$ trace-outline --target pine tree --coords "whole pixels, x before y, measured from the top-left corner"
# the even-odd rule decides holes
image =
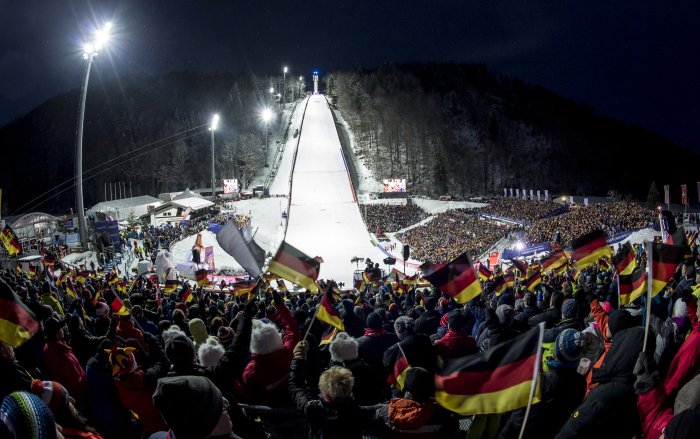
[[[658,190],[655,184],[655,182],[652,182],[649,189],[647,197],[647,204],[650,209],[654,209],[659,204],[660,200],[660,195]]]

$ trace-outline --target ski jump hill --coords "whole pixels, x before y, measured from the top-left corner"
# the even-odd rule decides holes
[[[373,245],[360,213],[358,203],[331,110],[324,96],[312,94],[307,105],[295,160],[292,169],[289,213],[285,241],[311,257],[320,256],[325,260],[321,265],[320,278],[333,279],[351,286],[355,264],[350,262],[353,257],[369,258],[380,264],[385,255]]]

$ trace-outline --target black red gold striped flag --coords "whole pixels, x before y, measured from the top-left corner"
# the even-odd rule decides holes
[[[506,284],[503,276],[501,275],[496,277],[492,285],[492,288],[496,295],[499,296],[504,292],[506,288]]]
[[[85,271],[78,271],[76,275],[76,282],[78,283],[82,283],[84,284],[89,276],[89,275],[90,274]]]
[[[231,285],[234,291],[234,295],[238,297],[245,295],[249,296],[254,290],[257,284],[255,281],[243,281],[241,282],[237,282]]]
[[[529,278],[525,281],[525,286],[528,291],[534,291],[534,289],[542,283],[542,277],[541,272],[537,271],[537,272],[532,273]]]
[[[513,288],[515,285],[515,280],[516,278],[515,273],[511,272],[507,273],[504,277],[504,281],[507,289],[508,288]]]
[[[467,302],[478,296],[482,292],[482,288],[470,259],[465,251],[454,260],[438,269],[429,275],[424,277],[439,290],[449,295],[458,303],[462,304]]]
[[[179,281],[175,279],[167,279],[164,285],[163,291],[166,293],[171,293],[176,291],[179,285]]]
[[[316,318],[344,332],[344,325],[338,310],[335,308],[336,304],[333,294],[332,288],[328,287],[325,291],[316,312]]]
[[[188,288],[187,288],[182,295],[181,300],[183,302],[188,303],[192,301],[193,299],[192,291]]]
[[[12,256],[19,254],[21,251],[21,246],[18,239],[16,235],[9,225],[5,225],[0,236],[1,236],[3,243],[8,254]]]
[[[322,345],[330,344],[335,338],[338,332],[339,332],[337,328],[333,327],[332,327],[323,335],[319,343],[319,346],[324,346]]]
[[[511,259],[510,262],[511,262],[513,267],[515,267],[518,271],[518,278],[522,279],[523,278],[525,277],[528,270],[528,266],[527,262],[520,260],[515,259]]]
[[[37,270],[36,266],[30,263],[29,268],[29,273],[28,273],[30,278],[34,277],[36,274]]]
[[[596,230],[580,237],[572,240],[572,253],[571,258],[574,262],[574,266],[579,270],[595,264],[601,258],[610,258],[612,255],[612,249],[608,246],[605,233],[601,230]]]
[[[479,277],[481,281],[485,281],[491,278],[493,274],[492,273],[484,264],[479,264],[478,273]]]
[[[651,246],[651,255],[648,255],[648,263],[650,267],[650,280],[652,283],[652,298],[658,294],[673,276],[678,266],[685,258],[687,247],[683,247],[660,243],[653,243]]]
[[[541,264],[542,266],[542,272],[546,274],[552,271],[556,271],[567,264],[568,260],[565,253],[561,249],[550,254],[544,258]]]
[[[124,305],[120,297],[112,288],[103,290],[102,296],[112,312],[113,313],[119,315],[129,315],[128,309]]]
[[[320,270],[320,264],[322,261],[321,257],[311,258],[291,245],[283,241],[280,247],[271,262],[269,268],[269,272],[275,274],[284,279],[301,286],[311,291],[318,292],[318,287],[316,283]]]
[[[72,297],[77,297],[77,294],[74,286],[71,280],[69,278],[66,283],[66,287],[65,289],[67,294]]]
[[[438,270],[446,265],[447,264],[443,263],[434,264],[430,262],[425,262],[419,266],[419,270],[421,271],[423,277],[426,278],[431,274]]]
[[[642,296],[641,295],[646,293],[647,289],[647,271],[640,268],[628,275],[619,275],[619,281],[620,305],[625,305]]]
[[[439,404],[449,410],[464,415],[504,413],[527,406],[530,398],[534,404],[540,400],[540,390],[537,378],[539,371],[540,356],[544,326],[541,324],[521,335],[492,347],[486,352],[444,361],[436,373],[435,380],[436,391],[435,398]]]
[[[195,276],[197,285],[200,287],[202,287],[208,284],[209,282],[207,275],[207,270],[205,269],[200,269],[195,272]]]
[[[14,348],[18,347],[35,335],[39,329],[39,324],[36,317],[32,311],[24,304],[20,298],[4,280],[0,278],[0,340]]]
[[[395,386],[398,390],[403,391],[405,384],[407,373],[411,366],[409,364],[405,356],[402,351],[398,356],[395,362],[392,372],[389,376],[387,380],[388,383]]]
[[[628,240],[622,247],[615,255],[613,258],[613,262],[619,275],[629,275],[634,272],[637,266],[634,251],[630,242]]]
[[[124,280],[119,280],[116,286],[117,291],[123,294],[127,292],[127,282]]]

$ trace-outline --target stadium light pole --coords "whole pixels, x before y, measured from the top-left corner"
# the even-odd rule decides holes
[[[212,194],[212,200],[215,204],[216,201],[215,196],[215,138],[215,132],[218,126],[219,120],[219,114],[214,114],[212,118],[211,124],[209,129],[211,132],[211,151],[212,155],[211,172]]]
[[[265,137],[264,160],[264,165],[267,169],[268,163],[267,157],[268,153],[268,124],[272,117],[272,110],[269,108],[264,108],[261,113],[261,118],[264,124],[265,128]]]
[[[282,100],[282,104],[283,106],[286,102],[286,75],[288,71],[288,67],[284,65],[283,70],[283,85]]]
[[[93,42],[84,43],[83,50],[83,59],[87,60],[84,79],[81,92],[77,133],[76,150],[75,177],[76,195],[80,240],[82,249],[87,251],[87,230],[85,218],[83,193],[82,164],[83,140],[84,120],[86,97],[92,63],[99,50],[103,48],[108,41],[112,23],[107,21],[104,26],[95,33]]]

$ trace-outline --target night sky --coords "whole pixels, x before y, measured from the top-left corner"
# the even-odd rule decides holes
[[[22,115],[51,96],[80,87],[84,66],[79,54],[82,38],[97,24],[111,18],[115,25],[115,39],[108,53],[99,54],[91,83],[134,72],[156,74],[177,70],[248,72],[263,76],[281,73],[282,65],[289,65],[291,77],[308,76],[314,67],[323,73],[335,69],[370,68],[389,62],[428,62],[485,63],[489,68],[547,88],[595,108],[596,112],[646,127],[700,153],[698,100],[700,96],[700,1],[591,0],[562,0],[544,1],[454,0],[240,1],[180,0],[124,1],[0,0],[0,125]]]

